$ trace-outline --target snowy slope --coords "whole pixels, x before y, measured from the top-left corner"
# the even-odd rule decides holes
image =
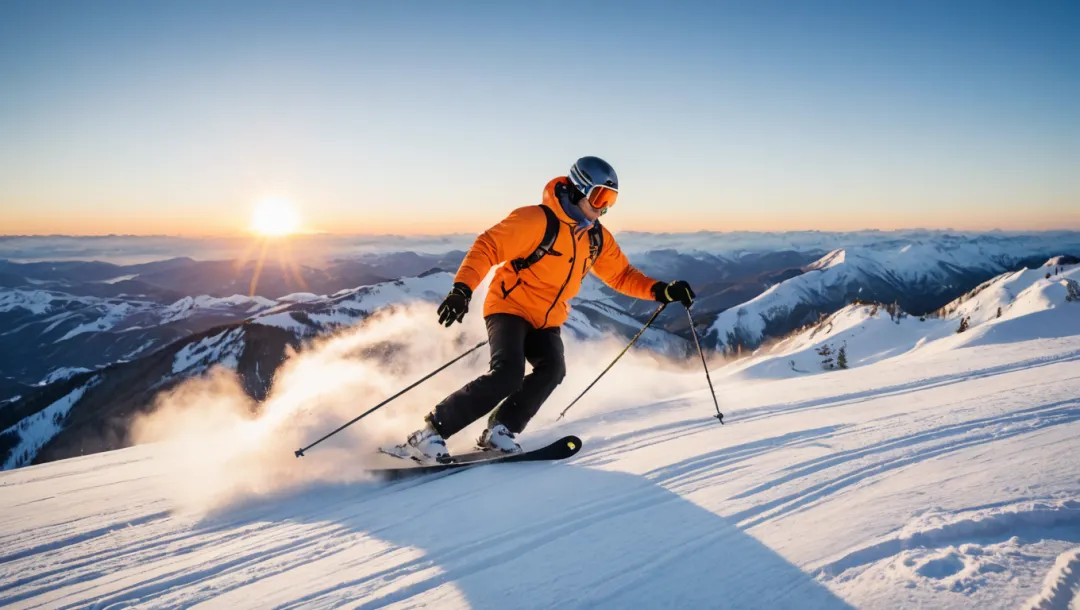
[[[303,295],[293,303],[276,307],[254,317],[252,323],[286,329],[302,337],[310,337],[357,324],[375,313],[388,307],[418,303],[436,304],[442,301],[453,282],[453,273],[437,272],[340,292],[330,297],[312,298]],[[578,297],[572,301],[571,316],[565,326],[567,333],[580,339],[614,336],[632,337],[644,324],[613,303],[611,291],[605,289],[600,281],[591,275],[586,278]],[[639,345],[660,353],[673,356],[686,354],[688,347],[685,339],[658,328],[650,328],[639,341]],[[482,310],[488,287],[486,282],[477,289],[472,301],[469,323],[482,325]]]
[[[856,299],[889,302],[897,301],[907,311],[920,314],[940,306],[958,293],[957,286],[975,286],[979,280],[995,276],[1013,267],[1020,261],[1040,253],[1038,244],[1030,243],[1019,249],[1013,241],[989,239],[937,239],[924,241],[918,240],[887,242],[835,250],[807,267],[805,273],[772,286],[754,299],[719,313],[707,331],[707,342],[722,349],[733,349],[737,346],[755,348],[770,336],[780,336],[815,319],[819,315],[832,313]]]
[[[186,297],[173,303],[164,305],[153,301],[77,296],[54,291],[30,290],[0,290],[0,313],[22,313],[37,316],[50,316],[41,321],[49,323],[45,333],[64,326],[68,320],[82,321],[65,331],[56,341],[64,341],[85,332],[110,330],[128,324],[139,314],[154,319],[153,324],[163,324],[180,320],[209,311],[241,312],[247,314],[253,314],[277,305],[276,301],[259,297],[251,297],[240,295],[222,298],[206,296]],[[28,317],[22,320],[23,324],[37,321]],[[140,325],[147,325],[146,320],[139,320]]]
[[[186,297],[166,307],[163,316],[163,323],[172,322],[195,315],[202,310],[212,310],[241,311],[246,314],[254,314],[278,305],[277,301],[257,296],[246,296],[237,294],[230,297],[219,298],[202,295],[194,297]]]
[[[729,370],[746,371],[754,376],[774,378],[821,372],[833,366],[842,347],[849,367],[853,368],[870,364],[914,350],[950,350],[967,345],[1006,342],[1012,340],[1080,334],[1080,301],[1069,301],[1069,285],[1080,280],[1080,266],[1069,266],[1048,278],[1046,268],[1027,269],[1003,274],[977,287],[932,315],[920,318],[877,305],[849,305],[806,329],[754,353],[752,357],[734,363]],[[958,334],[961,324],[968,330]]]
[[[23,419],[17,424],[0,432],[0,436],[17,437],[17,442],[10,452],[9,456],[3,463],[0,470],[6,470],[29,464],[40,449],[44,446],[62,430],[64,420],[74,405],[80,400],[87,390],[97,384],[97,379],[93,378],[76,388],[37,413]]]
[[[403,436],[427,408],[423,400],[397,402],[298,460],[290,452],[375,401],[457,348],[436,335],[415,335],[417,343],[390,366],[361,365],[351,355],[408,329],[411,318],[388,317],[367,333],[337,338],[291,360],[259,420],[227,415],[233,394],[217,385],[192,388],[173,412],[146,423],[166,442],[0,473],[0,603],[17,607],[455,607],[898,608],[1076,607],[1080,515],[1080,330],[1048,332],[1038,315],[1061,323],[1080,303],[1053,301],[1057,288],[1043,279],[1021,289],[1013,300],[1014,318],[996,318],[935,342],[937,349],[913,349],[844,371],[774,380],[737,367],[712,371],[729,425],[716,424],[700,368],[659,371],[652,360],[631,354],[561,421],[554,420],[560,408],[592,378],[597,348],[586,342],[568,345],[568,378],[522,438],[536,445],[570,432],[584,438],[584,450],[567,463],[488,466],[442,478],[385,485],[365,479],[366,448]],[[1020,313],[1030,290],[1046,296],[1051,307]],[[1003,325],[1025,322],[1027,338],[998,336]],[[474,428],[450,439],[452,452],[469,445]],[[441,391],[461,381],[456,375],[437,382]],[[852,311],[843,328],[853,329],[862,314]]]
[[[441,301],[452,284],[452,274],[441,272],[417,277],[412,277],[341,291],[329,297],[311,298],[307,295],[290,295],[290,304],[271,309],[253,318],[252,323],[282,328],[301,336],[314,336],[324,332],[356,324],[381,309],[396,304],[402,304],[420,301],[436,303]]]
[[[239,295],[222,298],[204,296],[187,297],[168,304],[140,298],[77,296],[50,290],[15,290],[0,290],[0,370],[23,383],[34,384],[62,377],[67,369],[95,369],[120,361],[132,360],[185,336],[197,333],[217,325],[242,320],[279,304],[275,300]]]
[[[121,447],[129,444],[127,426],[133,415],[153,406],[157,395],[186,380],[212,374],[216,368],[235,372],[248,395],[257,401],[264,398],[288,349],[298,349],[336,334],[345,333],[381,312],[413,308],[417,315],[409,333],[425,332],[441,338],[461,332],[437,326],[434,304],[442,300],[453,276],[439,272],[342,291],[326,298],[307,294],[291,295],[283,304],[245,296],[226,299],[197,298],[180,300],[171,307],[170,316],[191,315],[194,310],[219,307],[250,308],[259,313],[241,323],[218,326],[182,338],[143,357],[100,369],[101,379],[107,382],[75,397],[63,416],[54,421],[57,429],[50,437],[51,444],[35,443],[20,453],[17,465],[4,443],[0,441],[0,463],[9,467]],[[567,338],[594,339],[613,337],[622,342],[637,332],[643,324],[610,302],[610,298],[593,285],[588,294],[595,300],[579,302],[573,319],[567,324]],[[11,411],[12,417],[0,417],[0,429],[7,428],[13,444],[25,443],[20,427],[51,407],[52,399],[28,393]],[[639,340],[638,347],[664,356],[677,357],[687,355],[690,346],[681,337],[653,327]],[[484,333],[480,304],[466,322],[470,333]],[[47,379],[56,382],[85,371],[67,367],[53,371]],[[475,297],[482,304],[485,294],[482,288]],[[389,341],[378,349],[391,349]],[[78,417],[68,419],[68,411]]]
[[[613,337],[631,337],[641,330],[643,323],[616,306],[604,301],[595,301],[576,299],[563,329],[570,335],[582,340],[594,340]],[[690,353],[691,345],[689,341],[662,329],[658,328],[654,325],[646,329],[634,346],[670,357],[685,357]]]

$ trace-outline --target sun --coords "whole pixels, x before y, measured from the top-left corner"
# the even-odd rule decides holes
[[[300,219],[295,207],[289,201],[279,198],[267,198],[256,203],[253,212],[251,227],[253,231],[264,236],[271,237],[283,236],[295,233],[300,230]]]

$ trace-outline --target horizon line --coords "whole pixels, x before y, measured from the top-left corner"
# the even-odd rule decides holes
[[[265,236],[239,231],[228,233],[208,233],[178,234],[156,233],[96,233],[88,234],[66,233],[0,233],[0,239],[17,238],[77,238],[86,239],[121,238],[217,239],[251,239],[271,241],[328,237],[344,238],[440,238],[475,236],[481,232],[425,233],[364,233],[317,231],[299,232],[282,236]],[[756,230],[742,229],[726,230],[702,229],[691,231],[645,231],[634,229],[624,229],[611,231],[616,234],[661,235],[692,235],[713,234],[728,235],[751,234],[797,234],[808,233],[831,234],[876,233],[909,233],[914,232],[992,234],[999,233],[1021,234],[1044,233],[1080,233],[1080,227],[1060,228],[1055,229],[1037,228],[1006,229],[1002,228],[979,229],[915,227],[890,229],[867,228],[843,230],[807,229],[781,230]]]

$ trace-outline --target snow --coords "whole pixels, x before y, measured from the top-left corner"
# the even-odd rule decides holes
[[[1024,254],[1024,250],[1009,249],[1013,242],[988,239],[946,239],[939,236],[932,239],[925,239],[872,243],[835,250],[806,267],[805,273],[775,285],[748,302],[720,313],[708,330],[721,344],[732,342],[755,346],[763,340],[769,321],[783,318],[803,306],[826,303],[847,297],[851,290],[875,283],[883,283],[895,286],[927,286],[931,288],[947,285],[954,280],[953,271],[959,269],[1000,273]],[[1035,244],[1028,244],[1028,252],[1034,253]],[[1040,274],[1037,268],[1026,273]]]
[[[597,301],[606,303],[612,301],[612,296],[618,294],[609,288],[598,278],[593,274],[590,273],[584,277],[579,291],[572,302],[572,307],[583,301]]]
[[[51,333],[66,322],[80,322],[54,341],[60,343],[87,333],[132,331],[179,321],[193,316],[211,313],[228,314],[242,319],[278,306],[279,302],[257,296],[251,297],[242,295],[220,298],[204,295],[184,298],[165,307],[151,301],[75,296],[57,292],[42,291],[7,290],[0,292],[0,313],[22,309],[36,316],[52,316],[33,321],[47,325],[41,334]],[[4,332],[8,334],[25,329],[25,324]]]
[[[40,290],[31,291],[17,290],[0,291],[0,312],[8,312],[18,308],[24,309],[36,315],[42,315],[52,310],[52,303],[56,296],[49,292]]]
[[[301,322],[294,317],[291,312],[286,311],[255,317],[252,322],[262,325],[276,327],[301,335],[309,333],[313,330],[309,326]]]
[[[698,232],[690,234],[619,232],[616,236],[622,249],[632,256],[654,250],[673,249],[688,255],[699,253],[733,259],[749,253],[792,251],[810,252],[814,251],[831,252],[841,249],[871,250],[886,253],[893,258],[922,256],[929,248],[936,251],[954,250],[959,257],[996,259],[1005,256],[1022,258],[1043,253],[1075,253],[1080,251],[1080,234],[1073,232],[1039,233],[1025,234],[999,232],[991,233],[974,233],[915,229],[892,231],[862,231],[838,233],[813,231],[775,233],[769,232]]]
[[[137,356],[141,354],[150,348],[153,347],[156,342],[156,339],[150,339],[134,350],[124,355],[122,360],[129,361],[133,359]]]
[[[277,298],[278,303],[296,303],[313,301],[323,299],[327,297],[308,292],[297,292]]]
[[[129,274],[107,279],[100,282],[102,283],[109,284],[113,284],[118,283],[124,281],[128,281],[136,278],[140,274]]]
[[[1080,278],[1080,266],[1048,279],[1040,268],[1004,274],[987,282],[943,308],[939,317],[917,318],[903,314],[893,317],[880,305],[849,305],[804,331],[755,352],[752,357],[737,362],[728,369],[761,378],[782,378],[811,373],[824,373],[823,361],[828,357],[834,359],[843,346],[849,367],[853,368],[870,364],[915,350],[948,350],[963,346],[1045,337],[1080,334],[1080,303],[1069,302],[1067,282]],[[966,319],[970,328],[965,333],[957,334],[961,319]],[[822,348],[827,346],[830,354],[826,355]]]
[[[240,327],[230,330],[222,331],[217,334],[186,345],[178,351],[174,357],[172,369],[173,374],[200,372],[213,364],[219,364],[227,368],[235,369],[244,346],[242,338],[243,331]],[[195,371],[188,370],[195,368]]]
[[[616,353],[589,340],[569,341],[567,378],[520,439],[529,447],[572,433],[584,439],[582,452],[566,462],[481,467],[445,477],[381,484],[364,478],[368,441],[397,439],[414,428],[425,405],[420,400],[412,417],[397,417],[398,402],[299,460],[291,458],[291,431],[323,406],[306,394],[278,427],[224,433],[221,446],[203,438],[176,457],[160,443],[0,473],[0,605],[64,607],[457,607],[898,608],[1076,608],[1080,601],[1080,337],[1080,303],[1068,302],[1063,278],[1023,272],[996,279],[925,323],[856,305],[750,359],[711,370],[727,426],[717,424],[699,360],[663,369],[632,351],[560,422],[556,415],[596,374],[595,366]],[[231,496],[194,511],[176,491],[245,467],[244,443],[258,469],[277,462],[282,470],[246,472]],[[854,369],[806,374],[770,370],[827,341],[846,340]],[[201,353],[224,349],[236,339],[222,333],[204,339],[173,366],[197,366]],[[324,384],[344,383],[349,369],[308,352]],[[387,296],[385,287],[343,299],[342,307]],[[471,444],[472,428],[449,441],[452,452]],[[233,458],[193,468],[222,450]],[[358,344],[346,341],[336,349],[354,355]],[[366,396],[351,408],[358,412],[377,399]],[[962,316],[972,320],[968,331],[955,333]],[[443,339],[423,334],[425,350]]]
[[[1063,255],[1059,255],[1049,259],[1043,265],[1043,267],[1048,267],[1053,268],[1061,266],[1070,266],[1067,262],[1068,258]]]
[[[807,270],[823,270],[839,266],[845,263],[847,258],[846,250],[838,249],[828,254],[817,261],[807,266]],[[912,246],[909,244],[899,251],[902,253],[907,252]]]
[[[33,460],[39,450],[60,432],[64,420],[71,409],[82,397],[86,391],[96,383],[96,377],[59,399],[41,411],[24,419],[0,433],[0,435],[16,435],[19,439],[10,452],[8,457],[0,467],[0,470],[7,470],[28,464]]]
[[[984,322],[996,318],[999,307],[1001,311],[1001,317],[1005,319],[1022,316],[1064,305],[1068,289],[1068,282],[1080,279],[1080,266],[1075,266],[1047,279],[1045,269],[1026,269],[997,277],[981,286],[974,291],[976,298],[962,297],[957,312],[953,317],[968,316],[972,322]]]
[[[643,326],[642,322],[632,317],[621,310],[605,302],[575,299],[563,331],[583,339],[603,339],[610,336],[611,329],[598,327],[585,313],[590,310],[600,314],[605,318],[617,323],[630,330],[631,337]],[[690,347],[688,341],[665,330],[653,326],[646,329],[635,345],[650,349],[657,353],[677,357],[687,354]]]
[[[696,252],[735,259],[750,252],[813,251],[828,252],[840,248],[880,244],[884,247],[895,249],[916,241],[937,241],[945,243],[960,241],[983,242],[1029,254],[1080,253],[1080,233],[1065,231],[1025,233],[995,231],[987,233],[962,232],[943,230],[912,229],[892,231],[825,232],[821,231],[757,232],[750,231],[674,233],[620,231],[616,233],[620,247],[632,257],[650,251],[675,249],[690,256]],[[247,247],[247,241],[228,238],[180,239],[176,238],[119,236],[111,238],[49,237],[30,236],[5,239],[0,245],[0,257],[17,262],[94,259],[119,264],[145,263],[173,256],[186,256],[201,260],[222,260],[242,257]],[[293,243],[293,256],[300,260],[311,257],[345,258],[391,256],[406,251],[438,255],[453,251],[466,251],[475,239],[475,232],[447,235],[408,236],[338,235],[308,236]]]
[[[1059,609],[1066,610],[1077,608],[1080,603],[1080,546],[1061,554],[1047,575],[1043,589],[1039,594],[1028,602],[1026,607],[1032,610],[1054,610]]]
[[[73,316],[74,314],[70,312],[63,312],[42,321],[51,323],[42,331],[42,335],[49,333],[65,321]]]
[[[69,331],[54,343],[62,342],[83,333],[92,332],[101,332],[111,330],[123,321],[131,314],[142,309],[129,303],[123,302],[110,304],[105,306],[105,310],[102,316],[91,322],[85,323],[78,326]]]
[[[313,334],[319,330],[353,325],[379,310],[394,305],[400,305],[418,301],[439,302],[445,295],[446,287],[452,283],[452,274],[443,272],[420,277],[410,277],[352,289],[340,291],[328,299],[320,297],[318,301],[305,298],[297,299],[294,305],[286,308],[276,307],[252,318],[251,323],[281,328],[302,336]]]
[[[246,313],[253,314],[277,306],[278,302],[259,296],[246,296],[238,294],[222,298],[203,295],[192,297],[185,297],[167,306],[164,311],[162,323],[175,322],[189,317],[205,310],[238,310]]]
[[[441,272],[419,277],[410,277],[363,287],[335,295],[337,302],[365,312],[372,312],[387,306],[416,300],[441,301],[447,291],[446,287],[452,283],[453,274]]]
[[[40,386],[46,385],[69,378],[80,373],[90,372],[91,369],[80,367],[62,367],[52,371],[36,384]]]

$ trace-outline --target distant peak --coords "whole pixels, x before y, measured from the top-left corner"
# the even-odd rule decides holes
[[[1080,258],[1070,255],[1059,255],[1049,259],[1042,267],[1052,267],[1073,265],[1080,264]]]
[[[822,270],[842,264],[846,262],[846,249],[836,249],[823,257],[807,266],[806,271],[818,270]]]

